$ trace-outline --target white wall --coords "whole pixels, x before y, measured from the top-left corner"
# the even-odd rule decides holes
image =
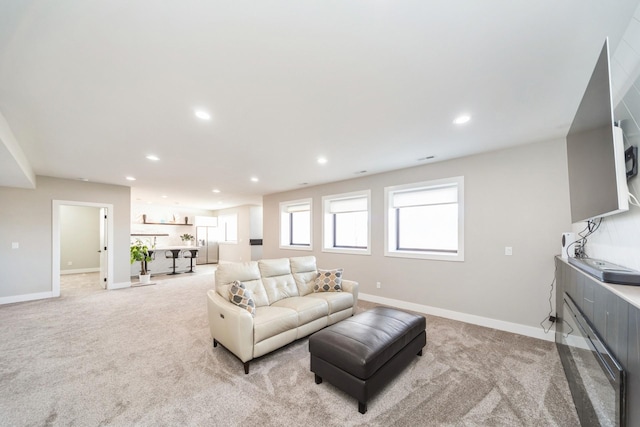
[[[114,234],[113,248],[114,270],[113,284],[129,283],[130,188],[126,187],[39,176],[36,179],[36,189],[27,189],[0,187],[0,302],[10,300],[19,299],[32,294],[36,295],[52,291],[52,200],[59,200],[113,204]],[[12,241],[19,244],[19,249],[12,249]]]
[[[533,144],[464,158],[265,196],[263,200],[264,216],[264,257],[268,258],[315,255],[321,268],[345,268],[345,277],[360,282],[360,291],[366,294],[432,307],[450,312],[496,320],[496,327],[537,336],[543,334],[539,324],[549,313],[549,289],[554,276],[554,255],[559,254],[561,233],[570,229],[565,140],[561,139]],[[461,175],[465,177],[465,262],[454,262],[384,257],[384,187]],[[327,253],[321,252],[321,196],[371,189],[372,229],[372,252],[370,256]],[[313,252],[279,249],[279,202],[313,197]],[[505,246],[513,246],[513,256],[505,256]],[[376,281],[382,281],[382,288],[376,289]]]
[[[59,219],[60,223],[60,274],[67,274],[77,272],[100,271],[100,255],[98,251],[100,247],[100,208],[85,206],[61,206]]]
[[[166,234],[168,236],[156,236],[155,242],[157,246],[162,246],[183,245],[180,235],[187,234],[196,235],[195,216],[214,216],[215,211],[181,207],[160,206],[134,203],[131,209],[131,234],[155,234],[162,235]],[[132,240],[138,238],[152,245],[154,241],[154,236],[144,237],[139,237],[133,236]],[[146,215],[146,222],[166,222],[163,224],[144,224],[142,216]],[[185,217],[188,218],[187,222],[192,225],[184,225]],[[168,223],[175,218],[176,224]]]
[[[625,139],[625,149],[631,145],[640,147],[640,6],[634,16],[618,48],[612,56],[611,65],[615,108],[614,113],[614,118],[621,121]],[[589,237],[586,252],[591,257],[601,259],[635,269],[640,271],[640,208],[631,205],[630,211],[604,218],[598,231]],[[640,198],[640,177],[637,176],[628,181],[629,189],[636,197]],[[573,229],[577,232],[584,229],[585,223],[577,223]]]

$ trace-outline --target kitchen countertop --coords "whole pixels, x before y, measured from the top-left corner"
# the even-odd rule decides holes
[[[203,247],[201,246],[194,246],[180,245],[177,245],[173,246],[157,246],[153,248],[148,249],[154,251],[171,250],[175,250],[192,249],[199,249]]]
[[[636,307],[640,309],[640,286],[628,285],[622,285],[610,283],[603,282],[599,280],[585,271],[580,270],[575,266],[571,264],[566,260],[562,258],[559,258],[564,262],[577,271],[585,274],[596,281],[600,285],[609,290],[624,300]]]

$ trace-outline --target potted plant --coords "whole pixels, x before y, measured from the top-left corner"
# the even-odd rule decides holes
[[[186,233],[180,236],[181,240],[188,246],[191,246],[192,242],[196,239],[195,238],[193,235]]]
[[[146,263],[152,261],[152,257],[150,255],[148,246],[139,239],[135,239],[137,240],[131,244],[130,251],[130,263],[132,264],[137,261],[141,263],[141,268],[139,278],[141,284],[146,284],[150,282],[150,274],[148,274],[146,267]]]

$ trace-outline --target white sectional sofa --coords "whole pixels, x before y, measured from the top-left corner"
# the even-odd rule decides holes
[[[238,263],[225,263],[218,266],[215,276],[215,290],[210,290],[207,295],[209,324],[214,348],[219,343],[238,357],[244,364],[245,373],[249,373],[249,362],[253,359],[266,354],[296,340],[353,315],[358,293],[358,282],[342,279],[342,292],[314,292],[314,285],[318,273],[315,256],[275,259]],[[235,281],[239,281],[252,293],[255,304],[254,313],[231,302],[229,290]]]

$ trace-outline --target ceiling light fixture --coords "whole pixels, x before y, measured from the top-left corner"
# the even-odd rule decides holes
[[[326,164],[328,160],[324,157],[319,157],[317,160],[318,163],[321,164]]]
[[[253,182],[257,182],[260,180],[256,177],[251,177],[250,181],[251,180]]]
[[[135,181],[136,179],[136,178],[131,176],[127,176],[126,179],[126,180],[131,181]]]
[[[169,196],[165,195],[160,196],[165,199],[168,198],[168,197]]]
[[[354,172],[354,174],[358,174],[357,175],[366,173],[368,171],[366,170],[362,170]]]
[[[148,155],[147,154],[146,159],[153,161],[157,161],[160,159],[157,156],[153,155]]]
[[[87,178],[77,178],[77,180],[85,182],[87,182],[90,180]]]
[[[460,115],[453,120],[453,123],[457,125],[461,125],[466,123],[470,121],[471,117],[468,115]]]
[[[201,110],[196,110],[195,113],[196,117],[197,117],[203,120],[210,120],[211,118],[210,114],[205,111]]]
[[[218,193],[222,192],[218,189],[213,189],[212,192],[217,194]]]
[[[435,156],[431,155],[432,156],[428,156],[422,157],[417,159],[417,161],[423,161],[430,160],[435,158]]]

